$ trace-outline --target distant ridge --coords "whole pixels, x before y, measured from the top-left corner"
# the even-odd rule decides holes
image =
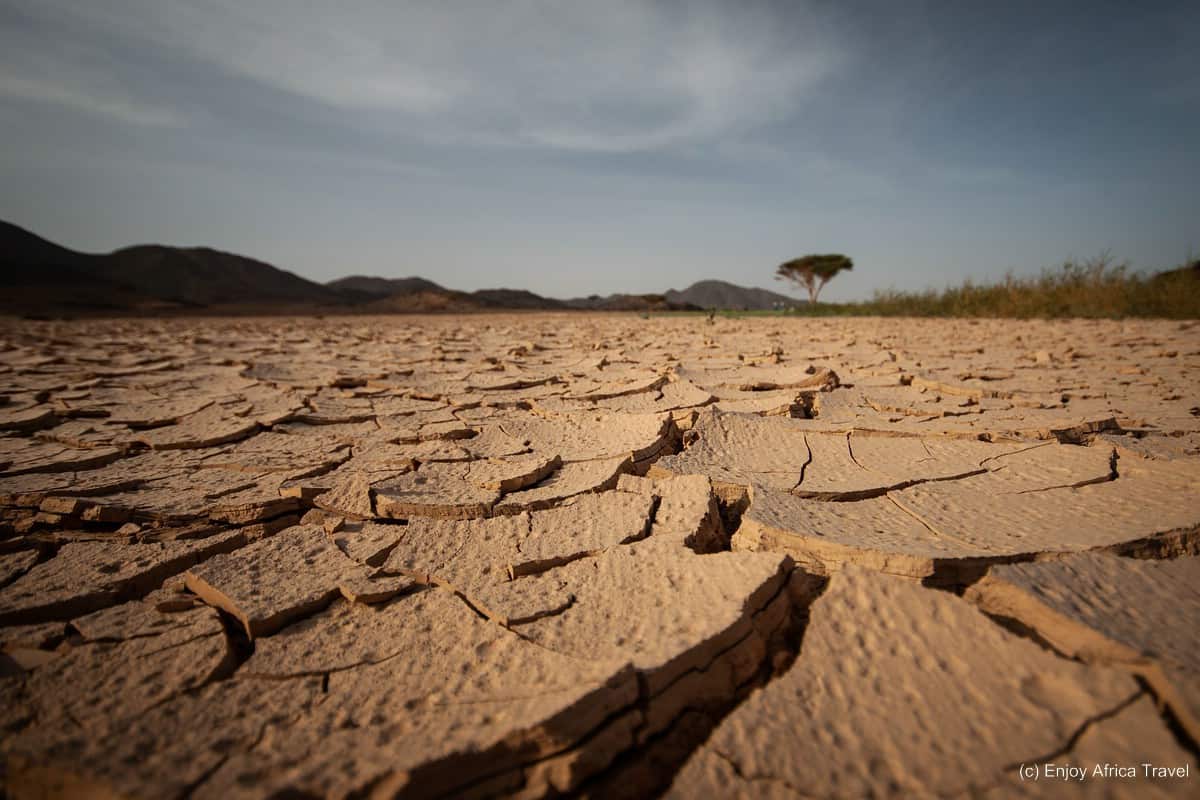
[[[597,310],[612,311],[627,310],[648,312],[649,311],[674,311],[701,310],[698,306],[685,302],[673,301],[661,294],[622,294],[603,296],[594,295],[583,298],[575,298],[565,301],[568,307],[583,310]]]
[[[268,264],[245,257],[206,248],[180,248],[144,244],[104,254],[85,254],[61,247],[17,226],[0,220],[0,287],[0,310],[13,312],[78,311],[168,311],[227,306],[295,306],[316,307],[343,304],[344,300],[337,292]]]
[[[392,279],[372,276],[351,276],[328,282],[326,286],[349,296],[353,293],[373,298],[377,305],[386,305],[394,308],[418,305],[423,302],[441,309],[453,307],[457,310],[510,309],[554,309],[567,307],[562,301],[542,297],[529,291],[502,288],[478,290],[470,293],[447,289],[432,281],[416,276]]]
[[[142,299],[135,288],[112,280],[100,267],[102,257],[77,252],[61,247],[15,225],[0,221],[0,310],[21,312],[80,307],[101,310],[126,308]]]
[[[764,309],[802,305],[802,301],[761,289],[742,287],[720,281],[701,281],[680,292],[672,290],[662,294],[618,294],[561,300],[518,289],[496,288],[466,292],[449,289],[422,277],[391,278],[355,275],[320,284],[256,259],[204,247],[184,248],[153,244],[133,246],[105,254],[83,253],[62,247],[14,224],[0,221],[0,313],[41,315],[83,313],[115,314],[226,313],[395,313],[536,310],[669,311],[713,308]]]
[[[807,301],[759,288],[744,287],[718,280],[702,280],[681,291],[669,290],[663,296],[672,303],[689,304],[705,309],[740,310],[765,310],[795,308],[805,305]]]
[[[484,306],[494,308],[523,309],[562,309],[568,306],[562,301],[544,297],[525,290],[501,289],[482,289],[469,294],[474,298]]]
[[[239,304],[248,300],[259,303],[298,303],[337,304],[341,298],[327,288],[289,272],[257,260],[208,248],[180,248],[157,245],[142,245],[119,250],[103,258],[103,269],[113,278],[162,300],[202,306]]]
[[[396,294],[408,294],[420,292],[444,292],[448,290],[432,281],[416,276],[404,278],[388,278],[355,275],[334,280],[325,284],[328,288],[340,291],[348,290],[378,297],[385,297]]]

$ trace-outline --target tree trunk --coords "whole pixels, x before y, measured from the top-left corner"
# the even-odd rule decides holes
[[[811,273],[806,275],[805,276],[804,285],[808,292],[810,304],[815,304],[817,295],[819,294],[819,287],[816,283],[815,277]]]
[[[821,279],[814,287],[810,287],[810,302],[815,305],[820,292],[823,287],[827,282],[828,279]]]

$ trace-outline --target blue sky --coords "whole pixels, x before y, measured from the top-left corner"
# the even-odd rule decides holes
[[[217,0],[0,0],[0,216],[77,250],[102,251],[141,242],[210,246],[254,256],[321,282],[347,274],[421,275],[461,290],[508,285],[553,296],[660,291],[709,277],[774,288],[774,265],[804,252],[845,251],[857,267],[830,284],[822,299],[863,298],[879,287],[920,288],[1021,273],[1106,251],[1143,269],[1172,266],[1200,252],[1200,11],[1198,3],[718,2],[440,0],[421,3],[350,0],[337,4]]]

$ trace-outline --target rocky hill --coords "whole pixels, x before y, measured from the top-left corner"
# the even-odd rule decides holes
[[[670,290],[663,295],[668,302],[678,304],[691,305],[706,309],[751,310],[764,310],[794,308],[804,305],[806,301],[764,289],[740,286],[720,280],[703,280],[695,283],[682,291]]]
[[[748,310],[795,307],[803,302],[774,292],[712,280],[698,282],[684,290],[655,294],[617,294],[560,300],[519,289],[495,288],[466,292],[447,288],[423,277],[389,278],[359,275],[341,278],[322,285],[256,259],[204,247],[184,248],[154,244],[129,247],[109,253],[83,253],[60,246],[18,226],[0,220],[0,313],[29,315],[135,313],[305,313],[330,311],[352,313],[461,312],[504,310],[535,310],[666,311],[714,308]]]
[[[0,221],[0,284],[5,290],[0,296],[0,310],[11,312],[183,310],[224,306],[313,307],[345,305],[345,299],[335,291],[258,260],[207,248],[183,248],[154,245],[135,246],[104,254],[81,253],[57,245],[15,225]]]
[[[378,297],[385,297],[397,294],[410,294],[420,292],[447,292],[445,288],[434,282],[417,276],[402,278],[388,278],[354,275],[328,282],[325,287],[343,292],[348,291]]]

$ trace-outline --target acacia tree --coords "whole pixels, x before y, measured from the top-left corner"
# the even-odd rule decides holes
[[[815,304],[823,286],[839,272],[853,270],[853,261],[843,254],[811,254],[782,263],[776,270],[776,280],[787,280],[808,291],[810,302]]]

